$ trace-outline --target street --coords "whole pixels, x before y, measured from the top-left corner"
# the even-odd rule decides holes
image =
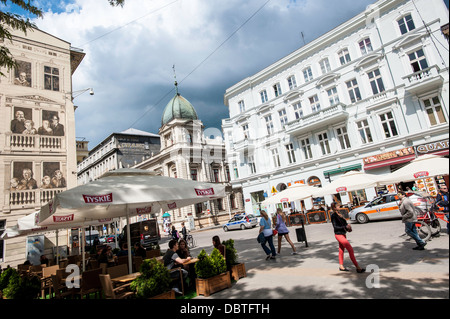
[[[349,298],[378,299],[449,298],[449,239],[443,221],[441,235],[429,241],[424,251],[414,251],[415,242],[404,235],[404,226],[400,220],[372,222],[365,224],[352,224],[353,232],[346,234],[354,249],[356,258],[360,265],[367,268],[367,273],[357,274],[346,251],[343,263],[351,272],[339,272],[338,267],[338,244],[334,236],[333,229],[330,223],[305,226],[306,234],[309,247],[305,247],[305,242],[298,243],[296,239],[295,227],[289,227],[290,237],[297,249],[298,255],[291,255],[292,250],[287,242],[283,240],[281,255],[275,260],[266,261],[264,252],[256,240],[258,228],[225,232],[220,228],[191,232],[197,242],[197,247],[191,250],[191,254],[196,257],[203,248],[210,254],[212,250],[212,237],[217,234],[222,241],[230,238],[234,239],[240,262],[245,262],[247,277],[241,279],[230,288],[214,294],[207,298],[232,299],[279,299],[283,298],[294,299],[308,298],[313,299]],[[164,253],[167,248],[168,238],[164,237],[159,245]],[[273,243],[277,248],[277,237]],[[200,295],[197,299],[205,298]]]

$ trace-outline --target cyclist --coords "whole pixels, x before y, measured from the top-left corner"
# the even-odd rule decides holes
[[[449,194],[448,189],[446,185],[442,185],[441,187],[440,185],[440,190],[436,198],[436,204],[439,206],[444,208],[444,213],[447,219],[448,222],[449,218],[449,212],[450,214],[449,207]],[[449,223],[447,223],[447,234],[450,234],[450,230]]]

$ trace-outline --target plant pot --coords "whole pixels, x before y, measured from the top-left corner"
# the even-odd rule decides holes
[[[246,277],[246,270],[245,265],[244,263],[240,263],[231,266],[231,276],[233,280],[237,281],[241,278]]]
[[[207,279],[196,278],[196,289],[197,295],[203,295],[207,297],[209,295],[227,288],[231,288],[230,274],[228,270],[227,272]]]
[[[170,290],[166,292],[150,298],[148,299],[175,299],[175,292],[172,290]]]

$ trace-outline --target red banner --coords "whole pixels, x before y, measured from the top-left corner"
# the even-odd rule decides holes
[[[113,197],[111,192],[110,194],[100,195],[82,195],[84,199],[85,203],[108,203],[113,202]]]
[[[70,214],[72,215],[62,216],[53,216],[53,221],[56,222],[70,222],[74,220],[74,214]]]
[[[195,191],[198,197],[199,196],[210,196],[215,194],[213,188],[208,188],[210,189],[195,189]]]

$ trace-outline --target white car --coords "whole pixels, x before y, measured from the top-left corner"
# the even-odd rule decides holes
[[[243,214],[237,214],[224,225],[223,224],[223,229],[225,232],[229,230],[237,229],[241,229],[243,230],[247,228],[251,228],[255,227],[258,223],[257,219],[254,215],[250,214],[249,215]]]
[[[400,200],[398,199],[397,194],[385,194],[374,199],[365,205],[354,209],[349,212],[350,221],[356,221],[362,224],[373,220],[392,219],[402,218],[399,209]],[[423,210],[431,208],[432,203],[429,195],[425,193],[415,192],[405,194],[412,200],[412,201],[415,206]]]

